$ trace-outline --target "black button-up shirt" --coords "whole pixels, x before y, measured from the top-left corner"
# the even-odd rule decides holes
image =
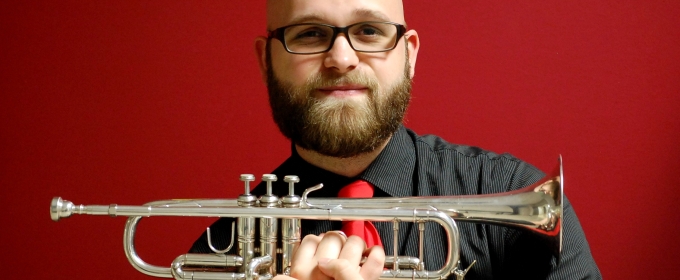
[[[357,179],[368,181],[375,186],[375,197],[437,196],[490,194],[516,190],[538,181],[545,175],[532,166],[507,154],[497,154],[474,147],[451,144],[434,135],[420,136],[402,126],[393,136],[385,148],[371,165],[358,178],[349,178],[335,174],[309,164],[300,157],[293,146],[291,156],[273,172],[280,180],[274,184],[273,193],[279,196],[288,195],[288,185],[281,179],[286,175],[297,175],[300,179],[295,190],[298,196],[307,188],[320,183],[325,184],[322,189],[310,193],[309,197],[335,197],[342,187]],[[552,255],[550,243],[524,230],[500,226],[466,222],[457,223],[460,231],[461,268],[466,268],[473,260],[477,261],[464,279],[601,279],[600,273],[593,259],[580,224],[569,202],[565,197],[563,217],[563,247],[559,260]],[[424,260],[427,270],[437,270],[444,264],[447,241],[443,229],[435,223],[426,223]],[[398,255],[418,256],[419,232],[413,223],[402,222],[400,226]],[[231,218],[222,218],[211,226],[212,240],[218,248],[224,248],[230,242]],[[341,229],[342,222],[302,220],[302,236]],[[375,222],[387,255],[393,255],[393,234],[391,222]],[[209,253],[205,233],[193,245],[191,252]],[[265,186],[261,183],[252,192],[258,195],[265,193]]]

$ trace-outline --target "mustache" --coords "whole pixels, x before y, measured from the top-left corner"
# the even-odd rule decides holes
[[[306,89],[310,92],[319,88],[336,86],[347,85],[360,85],[368,88],[371,93],[378,89],[379,85],[377,79],[374,78],[361,72],[351,71],[350,73],[342,74],[323,72],[310,76],[305,84]]]

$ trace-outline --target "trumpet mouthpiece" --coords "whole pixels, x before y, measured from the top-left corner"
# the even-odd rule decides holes
[[[68,217],[72,214],[72,210],[74,207],[73,203],[69,201],[62,200],[61,197],[53,197],[50,208],[50,215],[52,220],[56,222],[63,217]]]

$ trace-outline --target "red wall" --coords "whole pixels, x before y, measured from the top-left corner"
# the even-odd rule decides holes
[[[48,218],[48,204],[54,195],[83,204],[138,204],[166,198],[233,197],[241,191],[238,173],[267,173],[287,156],[289,145],[270,120],[265,88],[256,69],[252,38],[265,33],[263,1],[1,1],[0,6],[0,184],[2,191],[3,276],[10,279],[87,279],[144,278],[128,265],[121,246],[124,218],[76,217],[55,223]],[[418,1],[405,1],[408,24],[419,32],[421,40],[412,102],[406,124],[421,134],[435,133],[453,142],[476,145],[499,152],[509,152],[548,171],[560,153],[565,157],[566,193],[576,209],[602,273],[608,279],[674,279],[679,271],[678,217],[674,207],[680,197],[676,177],[680,168],[680,23],[680,1]],[[165,266],[186,249],[212,219],[156,218],[140,224],[139,250],[150,262]]]

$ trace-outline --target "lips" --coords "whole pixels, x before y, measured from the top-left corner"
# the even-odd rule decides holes
[[[342,97],[343,96],[350,96],[360,94],[365,94],[368,90],[367,86],[359,85],[339,85],[337,86],[332,86],[319,88],[318,91],[326,95]]]

